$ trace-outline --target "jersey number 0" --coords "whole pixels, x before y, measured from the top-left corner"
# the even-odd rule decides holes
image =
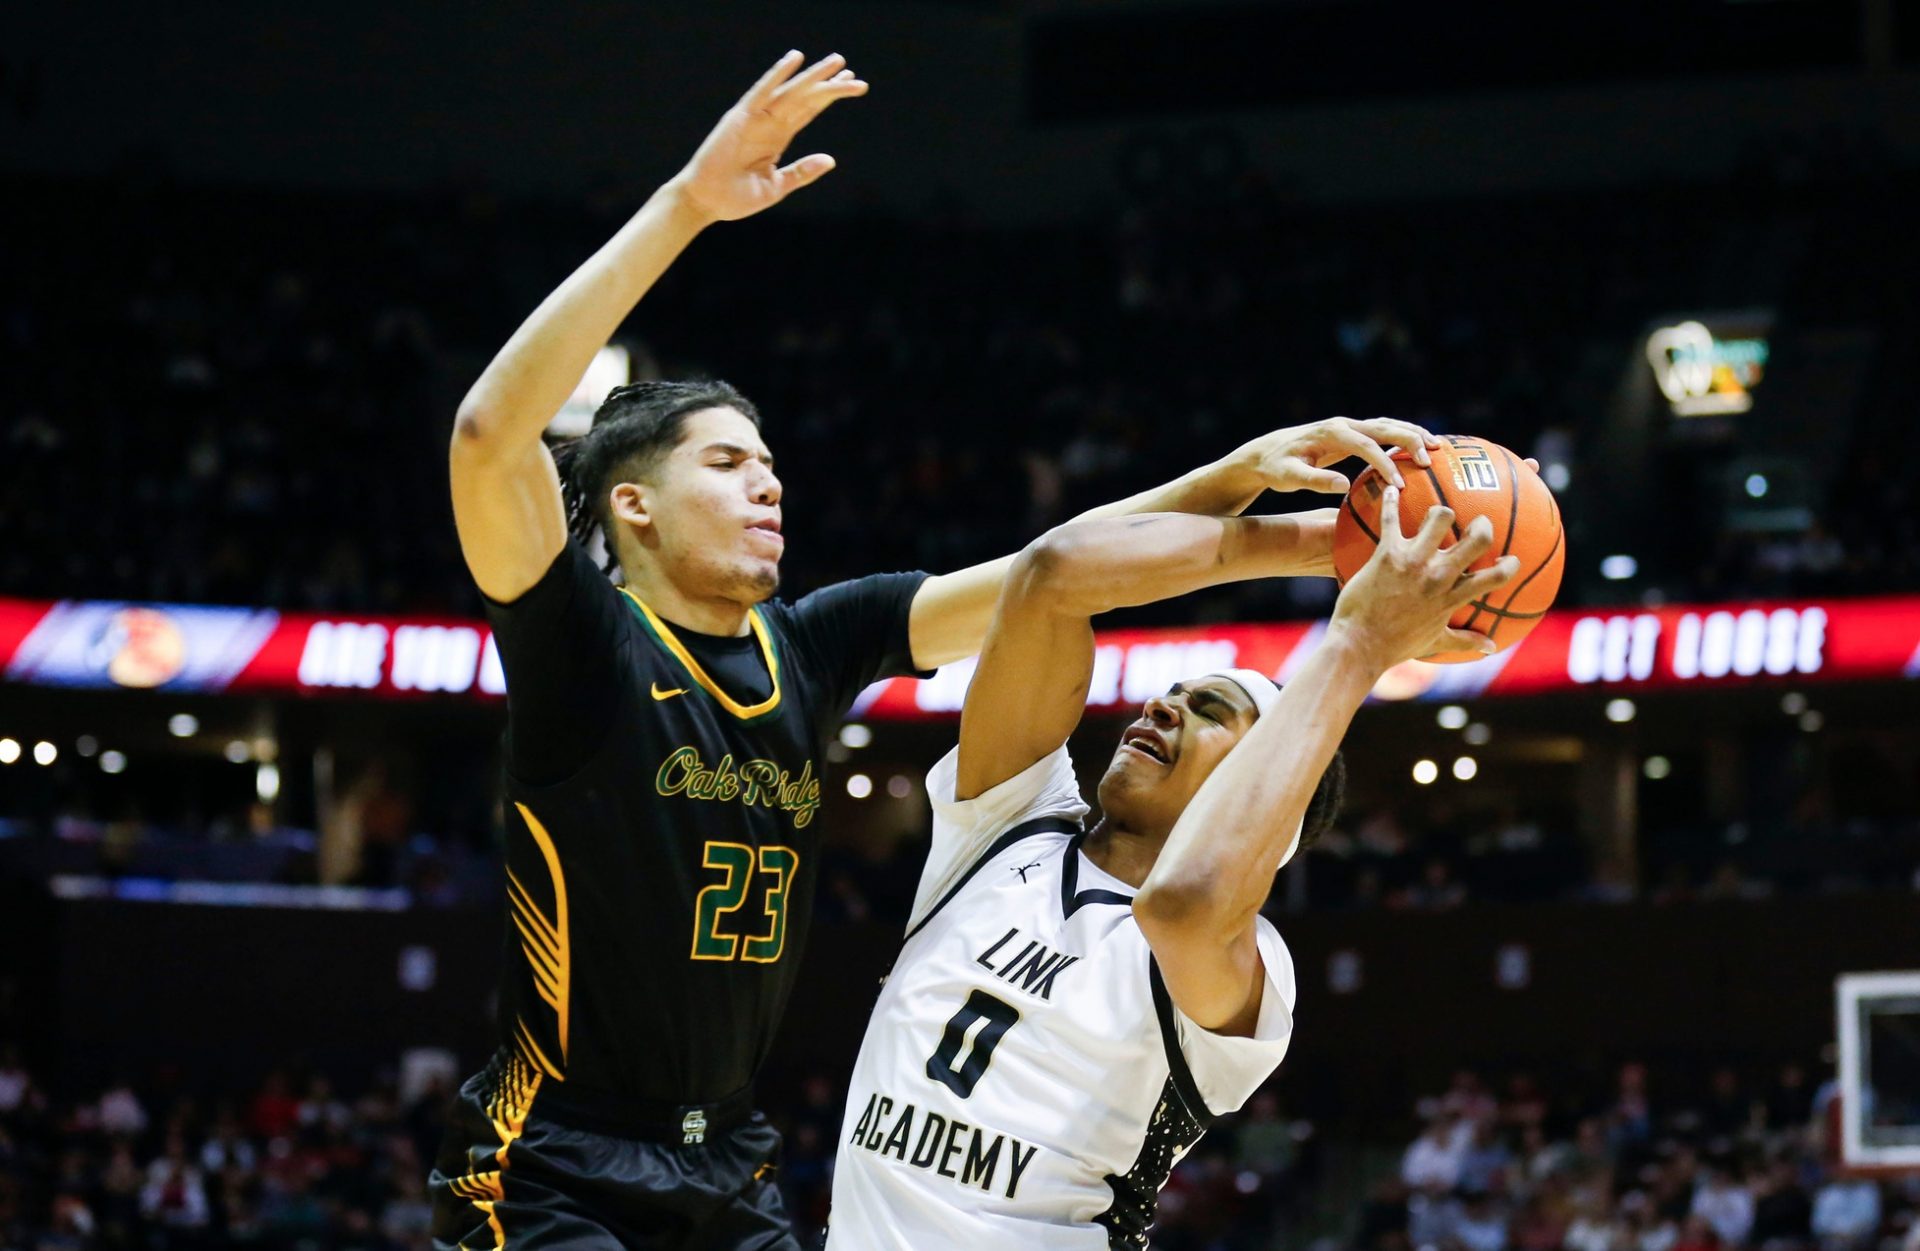
[[[974,989],[959,1011],[946,1023],[939,1046],[926,1062],[927,1077],[946,1085],[961,1098],[968,1098],[990,1064],[993,1052],[1004,1036],[1021,1019],[1018,1009],[981,989]],[[963,1061],[955,1067],[967,1035],[976,1022],[982,1023]]]
[[[691,959],[772,963],[779,960],[784,948],[789,890],[800,859],[798,853],[785,846],[754,847],[743,844],[710,841],[704,846],[703,867],[723,871],[723,880],[704,887],[697,896]],[[722,918],[739,910],[746,902],[756,877],[756,864],[760,874],[771,874],[774,880],[766,887],[764,913],[767,919],[764,934],[721,933]]]

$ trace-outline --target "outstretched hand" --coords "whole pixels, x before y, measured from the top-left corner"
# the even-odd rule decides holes
[[[1359,457],[1381,474],[1386,485],[1405,487],[1402,471],[1392,456],[1394,449],[1405,451],[1413,464],[1424,469],[1431,464],[1430,450],[1440,447],[1443,440],[1417,424],[1393,418],[1361,420],[1337,417],[1273,431],[1245,443],[1226,461],[1256,489],[1280,492],[1307,490],[1325,493],[1344,493],[1352,487],[1349,477],[1328,467],[1350,457]],[[1525,464],[1537,473],[1540,465],[1532,458],[1525,458]]]
[[[1495,648],[1491,639],[1477,632],[1453,628],[1448,624],[1453,612],[1509,582],[1518,570],[1518,559],[1508,554],[1477,573],[1467,569],[1492,547],[1493,529],[1486,517],[1477,517],[1449,548],[1440,547],[1453,525],[1454,511],[1442,505],[1428,508],[1421,527],[1412,538],[1404,537],[1399,516],[1400,490],[1390,486],[1383,490],[1379,523],[1381,539],[1373,555],[1345,586],[1336,604],[1330,629],[1342,633],[1361,648],[1369,663],[1381,672],[1404,660],[1453,651],[1476,651],[1489,655]]]
[[[835,101],[865,95],[870,86],[845,67],[845,58],[833,53],[800,72],[803,56],[796,50],[781,57],[723,117],[671,184],[703,215],[715,221],[739,220],[764,210],[831,171],[836,163],[830,155],[816,152],[782,166],[781,158],[799,132]]]
[[[1278,492],[1309,490],[1326,493],[1344,493],[1352,485],[1346,476],[1327,467],[1356,455],[1378,470],[1388,484],[1404,486],[1399,467],[1391,458],[1390,449],[1402,449],[1422,468],[1430,462],[1429,449],[1440,446],[1440,440],[1420,426],[1388,417],[1358,421],[1344,417],[1337,417],[1274,431],[1244,444],[1232,458],[1255,476],[1261,488]]]

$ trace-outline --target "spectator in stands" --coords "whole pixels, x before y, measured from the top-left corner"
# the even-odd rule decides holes
[[[1422,1134],[1406,1149],[1399,1176],[1409,1189],[1433,1195],[1451,1191],[1459,1182],[1465,1144],[1459,1133],[1461,1118],[1454,1112],[1444,1112],[1430,1121]]]
[[[1647,1091],[1647,1071],[1642,1063],[1630,1063],[1620,1068],[1616,1095],[1609,1117],[1609,1135],[1615,1148],[1644,1142],[1650,1136],[1652,1128],[1652,1113]]]
[[[1672,1251],[1720,1251],[1725,1245],[1710,1221],[1703,1216],[1695,1215],[1687,1218],[1681,1225],[1678,1237],[1672,1245]]]
[[[1465,1150],[1460,1154],[1457,1185],[1464,1191],[1503,1194],[1508,1191],[1508,1174],[1514,1163],[1513,1157],[1496,1122],[1491,1118],[1472,1122],[1471,1138]]]
[[[1470,1136],[1474,1125],[1493,1120],[1499,1113],[1499,1103],[1488,1090],[1479,1074],[1470,1069],[1460,1069],[1454,1073],[1447,1091],[1442,1097],[1441,1106],[1444,1111],[1460,1118],[1456,1132],[1463,1138]]]
[[[292,1131],[299,1121],[300,1103],[289,1093],[287,1076],[283,1070],[276,1070],[269,1074],[249,1106],[248,1127],[255,1136],[269,1140],[283,1137]]]
[[[1554,1177],[1526,1196],[1523,1204],[1510,1223],[1509,1236],[1513,1251],[1560,1251],[1565,1244],[1573,1210],[1572,1200],[1563,1180]]]
[[[1562,1239],[1566,1251],[1632,1251],[1625,1219],[1597,1196],[1583,1194],[1575,1199],[1573,1218]]]
[[[148,1116],[141,1102],[125,1077],[115,1081],[99,1098],[96,1114],[98,1127],[107,1134],[132,1137],[143,1133],[148,1125]]]
[[[1673,1251],[1679,1239],[1678,1224],[1658,1213],[1647,1192],[1633,1191],[1622,1197],[1620,1208],[1625,1222],[1624,1235],[1631,1251]]]
[[[1752,1243],[1763,1251],[1784,1251],[1805,1246],[1810,1240],[1812,1205],[1805,1189],[1800,1183],[1797,1170],[1792,1160],[1783,1158],[1770,1163],[1756,1195],[1754,1221],[1749,1236]]]
[[[1494,1195],[1484,1190],[1468,1190],[1452,1217],[1450,1231],[1452,1240],[1467,1251],[1505,1251],[1508,1244],[1508,1216]]]
[[[1711,1227],[1719,1242],[1731,1247],[1743,1245],[1754,1222],[1755,1208],[1753,1194],[1737,1180],[1730,1168],[1712,1167],[1707,1170],[1706,1179],[1696,1187],[1689,1214],[1704,1221]]]
[[[18,1047],[10,1043],[0,1048],[0,1117],[41,1103],[43,1099],[35,1087],[32,1077],[24,1067]]]
[[[1823,1251],[1858,1251],[1869,1246],[1879,1229],[1881,1218],[1881,1197],[1879,1187],[1870,1180],[1835,1176],[1827,1181],[1815,1195],[1810,1225]]]
[[[140,1212],[149,1220],[169,1229],[192,1233],[203,1229],[209,1224],[209,1204],[200,1170],[191,1162],[184,1136],[176,1132],[168,1135],[163,1154],[149,1165],[139,1199]]]

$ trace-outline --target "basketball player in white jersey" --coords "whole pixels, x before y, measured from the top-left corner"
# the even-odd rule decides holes
[[[1295,984],[1288,950],[1259,911],[1277,871],[1331,813],[1315,810],[1316,793],[1353,715],[1382,672],[1404,659],[1459,648],[1492,649],[1484,637],[1446,627],[1452,611],[1513,577],[1512,557],[1478,574],[1464,571],[1491,543],[1484,520],[1442,552],[1452,513],[1435,507],[1413,539],[1401,537],[1397,490],[1384,495],[1379,551],[1342,592],[1322,643],[1282,691],[1261,674],[1238,669],[1198,676],[1151,700],[1125,733],[1097,789],[1103,817],[1091,830],[1065,745],[1083,713],[1094,657],[1092,616],[1238,579],[1281,572],[1289,519],[1161,515],[1068,524],[1030,545],[1008,577],[965,705],[958,745],[929,774],[934,836],[901,954],[879,997],[853,1074],[834,1179],[829,1251],[1146,1247],[1158,1189],[1216,1115],[1237,1109],[1279,1064],[1291,1037]]]

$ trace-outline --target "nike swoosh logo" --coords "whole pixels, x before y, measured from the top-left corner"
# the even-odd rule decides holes
[[[651,687],[652,698],[657,701],[663,701],[686,693],[686,688],[677,688],[664,691],[656,681]]]

